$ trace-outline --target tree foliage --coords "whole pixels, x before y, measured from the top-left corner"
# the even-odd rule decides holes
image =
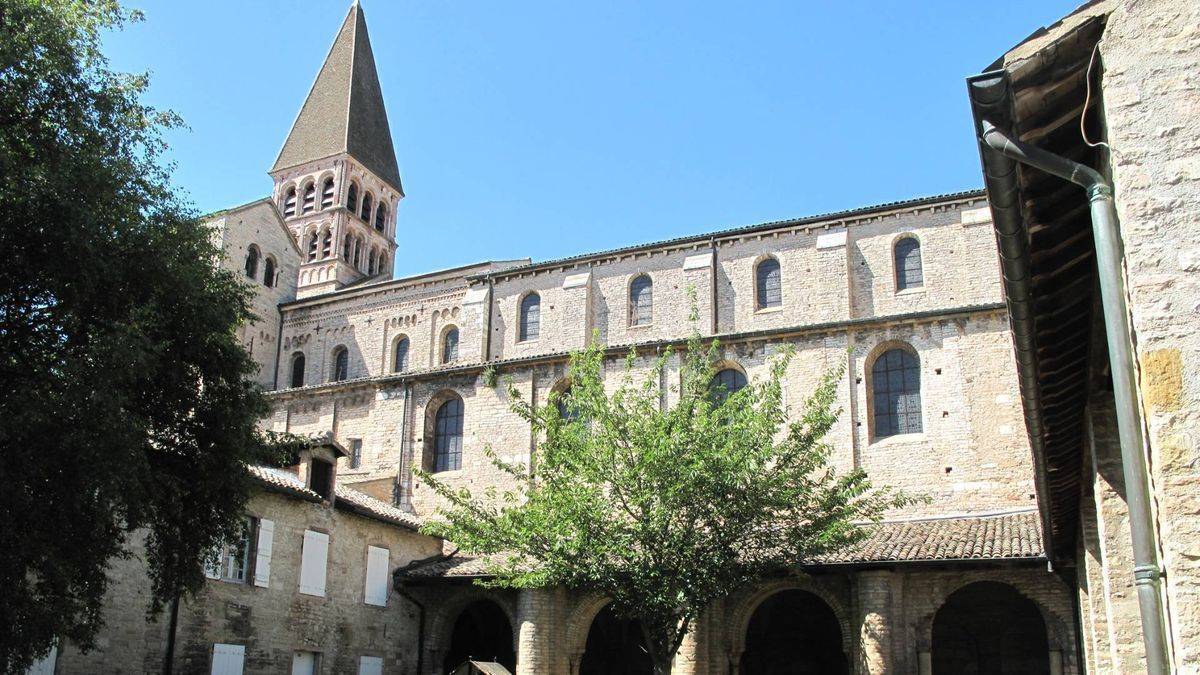
[[[834,407],[839,372],[828,373],[793,417],[783,399],[783,383],[792,354],[782,351],[772,362],[769,376],[731,394],[712,390],[717,343],[705,347],[697,336],[679,356],[679,384],[671,389],[672,405],[665,406],[660,384],[675,356],[670,350],[639,378],[632,352],[616,386],[606,390],[604,352],[595,346],[572,357],[569,389],[542,406],[532,405],[513,391],[514,409],[541,437],[532,471],[522,464],[504,463],[489,449],[493,463],[516,480],[517,491],[477,494],[454,489],[428,474],[421,475],[448,504],[426,531],[456,543],[465,552],[492,556],[493,585],[523,588],[562,586],[607,596],[618,615],[639,620],[655,670],[666,674],[691,621],[715,600],[768,576],[793,569],[798,562],[835,553],[867,537],[866,522],[877,521],[884,511],[913,501],[902,493],[874,487],[861,469],[840,473],[830,465],[830,447],[823,439],[838,417]]]
[[[0,627],[0,672],[18,671],[61,638],[87,649],[101,625],[108,562],[121,556],[145,555],[154,590],[152,610],[202,583],[200,560],[218,543],[239,537],[240,516],[251,485],[243,465],[280,459],[273,441],[257,432],[254,424],[267,407],[262,393],[246,382],[255,367],[234,333],[249,317],[248,292],[234,275],[218,270],[215,240],[171,189],[161,132],[179,121],[140,102],[148,78],[110,71],[100,49],[100,33],[137,18],[109,0],[0,0],[0,252],[0,450]]]

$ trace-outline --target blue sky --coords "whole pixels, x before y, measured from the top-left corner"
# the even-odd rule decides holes
[[[979,187],[981,180],[963,81],[1038,28],[1073,10],[1078,0],[969,0],[715,3],[711,2],[406,2],[363,0],[407,198],[399,205],[397,271],[400,276],[487,259],[551,258],[740,225]],[[128,4],[145,12],[146,21],[109,36],[105,45],[115,68],[152,72],[151,103],[180,112],[191,129],[170,134],[177,181],[200,210],[211,211],[270,194],[267,173],[349,7],[349,0],[144,1]]]

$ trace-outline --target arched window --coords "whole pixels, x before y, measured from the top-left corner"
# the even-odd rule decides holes
[[[896,243],[894,251],[896,283],[896,291],[923,287],[923,268],[920,250],[920,244],[916,237],[903,237]]]
[[[388,260],[388,256],[384,253],[380,251],[379,259],[377,267],[377,274],[385,274],[389,273]]]
[[[372,197],[370,193],[368,193],[363,196],[362,201],[360,216],[362,220],[368,223],[370,222],[371,209],[372,205]]]
[[[350,262],[352,258],[353,237],[347,234],[344,238],[342,257],[346,262]]]
[[[352,265],[357,269],[361,269],[361,263],[362,239],[356,237],[354,241],[353,258]]]
[[[351,183],[348,188],[347,194],[346,205],[347,209],[353,213],[357,212],[358,204],[358,187],[355,183]]]
[[[571,388],[569,382],[564,385],[556,392],[555,405],[560,416],[565,421],[570,422],[575,420],[578,416],[578,412],[570,402]]]
[[[920,368],[917,356],[906,348],[892,348],[877,357],[871,369],[871,389],[873,404],[874,438],[879,439],[900,434],[917,433],[922,430],[922,420],[920,386]]]
[[[331,381],[337,382],[342,381],[348,378],[348,350],[344,347],[339,346],[333,351]]]
[[[264,267],[263,282],[266,287],[274,287],[275,283],[276,267],[274,258],[267,256],[264,261]]]
[[[630,325],[649,325],[652,321],[652,308],[653,302],[652,295],[652,281],[649,276],[644,274],[635,278],[630,287],[630,296],[629,307]]]
[[[388,209],[386,204],[381,201],[376,210],[374,223],[374,227],[377,231],[384,232],[386,225],[386,221]]]
[[[520,306],[519,341],[536,340],[540,334],[540,296],[536,293],[530,293],[521,300]]]
[[[251,279],[256,278],[257,274],[260,255],[259,249],[256,245],[252,244],[248,248],[244,267],[246,276]]]
[[[327,177],[323,184],[321,196],[321,209],[326,209],[332,207],[334,203],[335,192],[334,187],[334,181],[332,177]]]
[[[304,188],[302,206],[302,213],[308,213],[313,211],[315,207],[316,193],[316,187],[314,183],[308,183]]]
[[[323,235],[321,250],[321,255],[322,259],[329,258],[332,252],[332,247],[333,237],[332,230],[326,229]]]
[[[393,372],[402,372],[408,369],[410,341],[407,337],[403,336],[396,341],[394,351]]]
[[[316,260],[319,236],[318,232],[314,230],[310,235],[308,240],[307,255],[307,260],[310,261]]]
[[[290,187],[285,196],[283,203],[283,217],[288,218],[295,216],[296,212],[297,196],[297,192],[295,187]]]
[[[716,373],[710,383],[710,395],[715,405],[723,402],[730,396],[748,385],[747,375],[735,368],[724,368]]]
[[[434,441],[433,472],[458,470],[461,466],[463,427],[463,403],[461,398],[455,396],[444,402],[439,408],[435,416],[434,429]]]
[[[304,386],[305,370],[305,357],[303,353],[297,352],[292,355],[291,366],[290,386],[294,388]]]
[[[377,252],[373,247],[369,253],[368,262],[368,270],[367,272],[368,276],[373,276],[376,274]]]
[[[442,348],[442,363],[447,364],[455,362],[458,358],[459,331],[455,326],[444,332]]]
[[[781,285],[781,271],[779,261],[774,258],[766,258],[757,265],[755,277],[756,281],[756,310],[781,306],[782,302]]]

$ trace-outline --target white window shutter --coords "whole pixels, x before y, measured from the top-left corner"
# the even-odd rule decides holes
[[[325,597],[327,559],[329,536],[323,533],[306,530],[304,536],[299,589],[300,593]]]
[[[378,606],[387,606],[388,586],[387,582],[389,562],[389,549],[369,545],[366,573],[364,600],[366,604]]]
[[[383,669],[383,660],[381,657],[367,656],[361,656],[359,666],[358,675],[382,675]]]
[[[233,645],[216,643],[213,648],[212,675],[242,675],[245,649],[245,645]]]
[[[299,651],[294,653],[291,675],[315,675],[317,664],[317,654],[313,652]]]
[[[48,654],[44,657],[33,663],[26,671],[26,675],[54,675],[57,655],[57,644],[51,646],[51,648]],[[373,671],[377,673],[381,671]]]
[[[255,556],[254,585],[265,588],[269,586],[274,525],[273,521],[266,519],[259,519]]]

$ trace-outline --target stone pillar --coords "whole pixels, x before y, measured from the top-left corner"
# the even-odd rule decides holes
[[[672,666],[672,675],[701,675],[707,673],[707,661],[704,657],[707,642],[706,627],[707,623],[706,618],[702,617],[692,621],[688,632],[683,639]]]
[[[860,573],[856,576],[857,601],[860,618],[859,672],[865,675],[878,675],[894,672],[893,650],[892,571],[873,570]]]
[[[554,647],[555,611],[557,607],[556,594],[553,590],[541,589],[522,589],[518,598],[517,616],[519,636],[518,638],[516,675],[557,675],[561,671],[556,669]]]

